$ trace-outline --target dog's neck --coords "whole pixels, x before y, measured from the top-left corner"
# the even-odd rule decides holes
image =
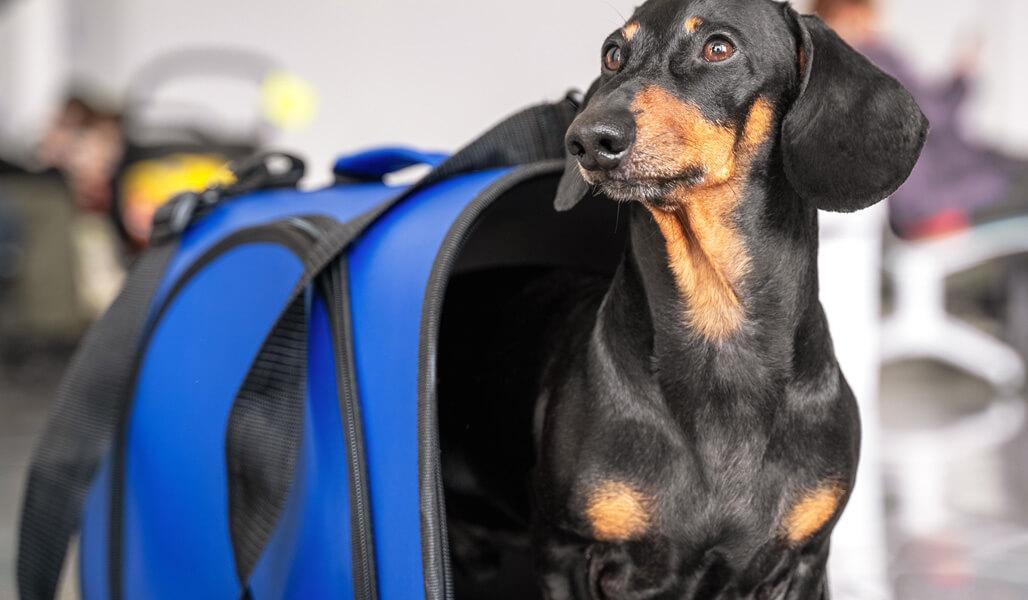
[[[625,256],[600,310],[596,331],[612,345],[631,337],[636,342],[635,353],[646,352],[665,394],[695,399],[727,397],[749,399],[773,395],[798,378],[823,375],[797,373],[793,365],[821,365],[834,369],[834,357],[817,294],[817,212],[788,189],[777,189],[768,182],[746,186],[741,193],[762,195],[745,199],[749,214],[721,205],[717,194],[698,193],[681,199],[683,209],[672,214],[632,204],[629,242]],[[648,332],[647,341],[625,329],[630,327]]]

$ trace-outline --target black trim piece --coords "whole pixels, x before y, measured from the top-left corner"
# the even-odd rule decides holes
[[[215,259],[238,246],[253,243],[275,243],[285,247],[301,258],[317,234],[311,230],[311,221],[326,217],[292,217],[266,224],[243,229],[229,235],[217,242],[188,267],[170,288],[166,298],[174,298],[193,277]]]
[[[354,596],[355,600],[376,600],[378,596],[373,531],[362,420],[353,355],[353,337],[348,266],[345,258],[340,258],[320,276],[318,283],[328,313],[332,334],[339,404],[349,468],[351,552]]]
[[[140,368],[151,338],[166,311],[185,286],[204,268],[223,254],[239,246],[255,243],[275,243],[286,247],[302,261],[305,253],[316,240],[311,235],[310,226],[331,218],[318,215],[309,217],[292,217],[240,230],[227,236],[216,243],[191,264],[175,282],[148,319],[126,392],[129,396],[124,410],[120,416],[111,453],[111,466],[108,505],[107,549],[108,591],[111,600],[120,600],[124,597],[122,575],[124,500],[123,495],[126,439],[133,406]]]
[[[517,168],[496,180],[467,205],[451,226],[442,243],[434,263],[426,289],[422,311],[419,351],[418,415],[419,473],[423,567],[426,600],[452,600],[453,596],[442,478],[436,392],[436,359],[440,321],[447,284],[456,261],[479,218],[489,206],[512,188],[533,178],[563,173],[565,164],[563,158],[538,162]]]

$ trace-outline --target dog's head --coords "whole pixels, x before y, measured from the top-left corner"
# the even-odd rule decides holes
[[[850,211],[866,207],[888,196],[906,179],[919,155],[929,124],[905,88],[847,45],[818,18],[798,15],[789,5],[768,0],[649,0],[601,45],[602,76],[592,85],[583,109],[567,131],[566,140],[569,162],[556,202],[557,209],[571,208],[592,185],[615,200],[639,200],[652,209],[671,209],[690,190],[745,183],[751,174],[778,168],[799,195],[823,210]]]

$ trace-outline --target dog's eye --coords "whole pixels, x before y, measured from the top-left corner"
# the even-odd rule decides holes
[[[611,44],[605,48],[603,56],[603,65],[606,70],[616,73],[621,70],[623,59],[623,54],[621,48],[616,44]]]
[[[716,38],[707,42],[703,50],[703,58],[708,62],[720,62],[726,60],[734,55],[736,50],[734,46],[726,40],[720,38]]]

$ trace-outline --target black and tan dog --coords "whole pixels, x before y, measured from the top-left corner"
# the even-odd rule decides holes
[[[928,124],[909,94],[815,19],[771,0],[649,0],[603,44],[601,75],[565,139],[573,161],[561,185],[557,208],[570,208],[591,186],[610,198],[631,203],[630,242],[610,288],[572,309],[549,361],[536,414],[535,530],[546,598],[818,599],[826,596],[825,566],[831,532],[854,486],[860,433],[857,404],[837,364],[817,291],[817,209],[853,212],[883,199],[905,180],[921,150]]]

